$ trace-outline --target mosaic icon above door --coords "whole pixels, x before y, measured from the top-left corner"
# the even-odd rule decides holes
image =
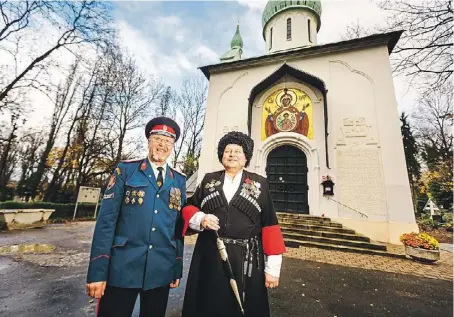
[[[283,89],[279,89],[269,95],[264,102],[262,109],[262,140],[264,140],[272,135],[282,132],[293,132],[302,134],[310,139],[313,139],[312,102],[305,92],[298,89],[290,88],[285,88]]]

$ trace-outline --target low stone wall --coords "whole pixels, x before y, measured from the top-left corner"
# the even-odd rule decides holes
[[[8,230],[43,227],[46,223],[49,218],[55,210],[51,209],[0,209],[0,227]]]

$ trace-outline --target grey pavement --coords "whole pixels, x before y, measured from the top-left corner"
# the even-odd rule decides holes
[[[453,316],[452,281],[432,279],[410,275],[383,272],[293,259],[284,257],[280,288],[269,292],[272,317],[299,317],[303,316],[332,317],[376,316],[391,317],[446,317]],[[0,245],[22,242],[53,243],[57,248],[52,253],[44,255],[0,256],[0,316],[28,317],[71,316],[81,317],[94,316],[95,302],[91,303],[85,293],[85,279],[92,224],[83,224],[52,226],[45,229],[16,232],[0,232]],[[186,278],[193,247],[189,244],[185,250],[185,263],[184,277],[180,288],[171,291],[166,317],[180,317]]]
[[[453,253],[454,249],[454,245],[453,244],[445,243],[440,243],[440,249],[446,251]]]

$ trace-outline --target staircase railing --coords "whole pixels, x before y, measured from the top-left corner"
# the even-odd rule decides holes
[[[325,196],[326,198],[335,202],[340,205],[342,205],[342,206],[347,208],[361,215],[361,217],[365,217],[367,218],[369,217],[365,214],[356,210],[355,209],[344,204],[328,196]]]

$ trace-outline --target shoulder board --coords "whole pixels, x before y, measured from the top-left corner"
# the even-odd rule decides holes
[[[129,163],[138,162],[143,160],[143,158],[139,158],[141,159],[137,159],[125,160],[121,161],[121,163]]]
[[[184,177],[186,178],[187,176],[183,173],[169,166],[170,170],[171,171],[175,173],[179,174]]]

